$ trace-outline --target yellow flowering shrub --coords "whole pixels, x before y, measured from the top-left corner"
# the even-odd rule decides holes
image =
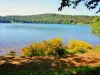
[[[92,45],[84,41],[79,40],[73,41],[75,40],[70,40],[68,44],[68,46],[64,45],[61,38],[55,38],[57,39],[44,40],[43,42],[39,43],[33,43],[28,46],[29,47],[24,47],[22,50],[22,55],[25,56],[37,56],[52,55],[56,55],[63,56],[69,53],[69,54],[78,53],[76,52],[83,53],[88,49],[92,49]]]
[[[32,56],[32,50],[27,47],[24,47],[22,50],[22,56]]]
[[[32,51],[33,55],[39,55],[37,56],[41,55],[45,55],[45,51],[43,43],[33,43],[29,45],[29,46]]]
[[[86,42],[81,40],[75,40],[77,41],[71,40],[70,40],[68,44],[68,48],[71,49],[75,50],[76,51],[80,51],[78,50],[83,51],[87,49],[92,49],[92,44]]]
[[[60,38],[56,38],[58,39],[51,39],[43,42],[44,46],[44,47],[46,50],[45,49],[46,53],[47,54],[49,54],[47,55],[51,54],[55,55],[57,51],[57,49],[59,49],[63,47],[62,39]]]
[[[32,54],[33,55],[63,55],[64,53],[64,49],[63,45],[62,40],[61,38],[56,38],[58,39],[54,39],[46,40],[40,43],[33,43],[28,46],[30,47],[24,48],[22,50],[22,55],[24,55],[27,54],[25,55],[29,54],[30,56],[30,51]],[[29,53],[28,52],[29,49]]]

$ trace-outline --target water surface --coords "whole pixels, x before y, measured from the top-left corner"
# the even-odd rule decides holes
[[[69,25],[61,24],[9,24],[11,23],[7,24],[1,23],[0,26],[0,55],[6,54],[11,50],[16,50],[19,54],[21,51],[22,47],[26,46],[31,43],[34,42],[41,42],[39,41],[47,40],[53,38],[61,37],[62,38],[64,43],[65,43],[69,42],[67,41],[71,39],[76,40],[83,40],[88,42],[94,45],[100,44],[100,38],[92,34],[91,33],[91,27],[86,25],[82,26],[84,25],[80,26],[82,25],[77,25],[67,24]]]

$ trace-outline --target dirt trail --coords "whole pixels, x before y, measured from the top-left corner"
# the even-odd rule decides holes
[[[37,71],[42,70],[59,69],[65,69],[69,67],[73,67],[88,66],[95,66],[99,65],[100,67],[100,53],[96,52],[97,53],[92,52],[94,53],[89,53],[77,55],[75,55],[63,58],[59,57],[48,56],[44,56],[28,57],[22,58],[18,56],[14,57],[1,57],[0,60],[0,72],[4,71],[8,72],[9,71],[21,71],[25,70],[23,71],[28,70],[36,71],[39,70]]]

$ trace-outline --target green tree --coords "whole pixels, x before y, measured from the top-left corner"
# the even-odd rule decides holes
[[[91,9],[95,9],[99,4],[100,0],[60,0],[62,1],[61,4],[61,5],[58,10],[62,11],[61,10],[65,7],[68,7],[73,6],[71,7],[75,8],[80,4],[78,3],[85,2],[83,4],[90,10]],[[96,13],[100,12],[100,7],[97,12]]]
[[[92,32],[93,33],[98,36],[100,36],[100,17],[95,17],[93,21]]]

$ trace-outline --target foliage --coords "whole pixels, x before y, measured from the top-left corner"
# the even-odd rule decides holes
[[[0,72],[1,75],[100,75],[100,67],[99,66],[95,67],[91,67],[85,66],[84,67],[80,67],[76,68],[78,67],[74,68],[67,68],[65,71],[61,70],[56,70],[42,71],[38,71],[36,72],[32,71],[28,71],[14,72]]]
[[[44,46],[42,43],[34,43],[30,45],[29,48],[32,52],[32,54],[36,56],[36,55],[41,56],[41,55],[45,55],[44,51],[45,53]]]
[[[71,69],[69,68],[67,69],[68,75],[99,75],[100,73],[100,67],[99,66],[95,67],[91,67],[85,66],[84,67],[72,68]]]
[[[0,23],[36,23],[51,24],[78,24],[76,23],[85,24],[91,24],[92,23],[92,19],[95,17],[89,16],[78,16],[66,15],[52,14],[42,14],[40,15],[23,16],[6,16],[4,17],[0,16]]]
[[[62,1],[61,4],[60,8],[57,10],[61,10],[60,11],[65,7],[68,6],[66,7],[70,7],[73,6],[71,7],[76,8],[81,2],[85,2],[83,4],[90,10],[91,9],[95,9],[99,4],[100,0],[60,0]],[[100,12],[100,7],[99,9],[96,13]]]
[[[65,52],[65,47],[63,46],[62,39],[60,38],[56,38],[58,39],[53,39],[45,41],[44,41],[41,43],[33,43],[30,45],[28,46],[30,47],[26,47],[22,49],[22,55],[25,56],[31,56],[29,55],[34,56],[32,55],[36,56],[40,56],[43,55],[41,56],[48,55],[57,55],[61,56],[65,55],[66,51]]]
[[[93,21],[92,32],[93,33],[98,36],[100,36],[100,17],[95,17]]]
[[[16,72],[8,72],[2,73],[4,72],[0,73],[0,74],[5,75],[59,75],[57,74],[62,75],[66,74],[65,73],[65,72],[61,70],[62,71],[50,70],[48,71],[35,71],[37,72],[32,71],[28,71]]]
[[[70,51],[73,53],[85,53],[87,49],[92,49],[92,45],[84,41],[79,40],[73,41],[75,40],[70,40],[68,44],[68,48],[74,51]]]
[[[100,51],[100,45],[98,45],[94,47],[94,50]]]
[[[8,55],[13,56],[17,55],[15,54],[17,53],[13,50],[12,49]]]
[[[68,46],[64,44],[63,43],[61,38],[55,38],[57,39],[44,40],[43,42],[39,43],[33,43],[28,46],[29,47],[24,47],[22,50],[22,56],[46,56],[50,55],[57,56],[66,56],[68,54],[83,53],[88,52],[86,51],[92,49],[92,45],[84,41],[79,40],[73,41],[75,40],[70,40],[68,44]]]
[[[32,56],[32,49],[31,51],[28,47],[24,47],[22,50],[22,56]]]
[[[82,54],[87,52],[87,50],[82,48],[78,49],[67,49],[67,53],[70,55],[76,54],[77,53]]]
[[[91,49],[92,47],[92,45],[84,41],[79,40],[73,41],[75,40],[70,40],[68,44],[68,48],[75,49],[77,49],[77,47],[80,48]]]

